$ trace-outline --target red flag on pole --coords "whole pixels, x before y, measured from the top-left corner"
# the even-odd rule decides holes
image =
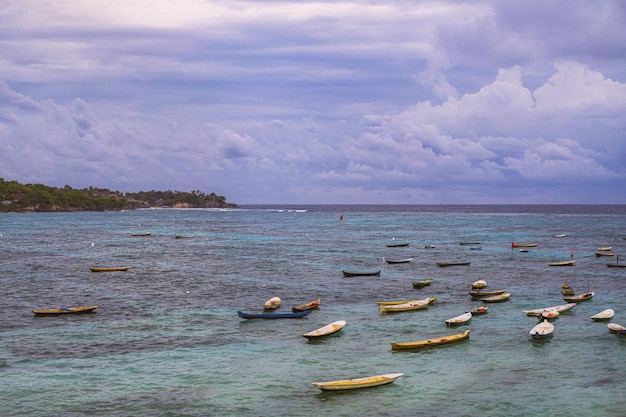
[[[340,216],[339,220],[342,221],[343,219],[343,215],[340,215]]]
[[[511,245],[511,250],[515,249],[514,248],[514,242],[512,242]]]

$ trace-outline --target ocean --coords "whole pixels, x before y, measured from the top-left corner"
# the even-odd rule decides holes
[[[616,311],[612,321],[626,326],[626,268],[608,268],[607,263],[626,262],[626,206],[478,206],[321,206],[246,206],[236,209],[160,209],[114,212],[44,213],[0,213],[0,416],[452,416],[626,416],[626,336],[611,333],[604,322],[593,322],[589,317],[609,307]],[[566,304],[560,290],[565,283],[577,293],[595,291],[595,296],[556,318],[552,338],[536,341],[527,334],[538,319],[524,315],[523,310]],[[455,328],[447,327],[443,321],[481,304],[467,295],[473,281],[486,280],[486,290],[505,289],[512,294],[508,302],[488,304],[489,312]],[[303,319],[243,320],[236,311],[261,312],[263,302],[276,295],[282,299],[281,313],[319,296],[323,304]],[[366,389],[332,393],[319,391],[311,382],[362,377],[387,373],[405,373],[392,384]],[[470,328],[469,341],[417,351],[392,351],[389,343],[413,341],[457,333]],[[376,301],[438,298],[428,309],[381,315]],[[35,317],[33,308],[99,305],[93,314]],[[346,327],[334,336],[310,342],[301,335],[336,320],[346,320]],[[381,276],[343,278],[343,269],[381,269]],[[130,267],[127,271],[93,273],[89,267]],[[511,248],[512,242],[538,244],[524,252]],[[574,257],[576,266],[556,267],[547,265]],[[413,258],[411,263],[386,264],[383,258]],[[432,285],[416,290],[411,283],[431,277]],[[437,267],[436,262],[468,262],[470,266]],[[612,257],[596,257],[599,247],[611,247]],[[393,242],[409,242],[407,247],[387,247]],[[480,241],[480,251],[462,244]],[[148,231],[150,236],[131,236]]]

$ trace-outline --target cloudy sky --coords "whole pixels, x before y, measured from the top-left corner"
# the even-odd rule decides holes
[[[371,203],[422,204],[453,203],[626,203],[626,3],[620,0],[470,1],[342,0],[337,1],[207,0],[3,0],[0,9],[0,179],[64,187],[102,187],[120,191],[167,190],[214,192],[237,204]]]

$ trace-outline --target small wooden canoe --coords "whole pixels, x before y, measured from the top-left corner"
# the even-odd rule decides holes
[[[538,244],[536,243],[513,243],[513,247],[518,248],[529,248],[538,246]]]
[[[59,307],[43,309],[33,309],[32,312],[36,315],[50,315],[73,314],[92,313],[100,305],[94,305],[90,306],[86,306],[66,307]]]
[[[569,303],[573,303],[590,300],[594,295],[595,294],[592,290],[591,292],[587,292],[582,294],[572,296],[564,297],[564,301],[568,302]]]
[[[482,243],[480,242],[460,242],[459,244],[463,246],[475,245],[479,245]]]
[[[458,266],[464,266],[469,265],[472,263],[468,261],[466,262],[438,262],[435,264],[439,267],[443,267]]]
[[[409,303],[414,302],[421,302],[427,299],[429,304],[432,304],[437,301],[437,297],[429,297],[425,299],[406,300],[386,301],[379,301],[375,303],[379,306],[383,306],[396,305]]]
[[[463,331],[465,332],[433,338],[421,340],[410,342],[403,342],[401,343],[391,342],[391,350],[407,350],[418,349],[442,345],[454,343],[469,339],[470,334],[470,330]]]
[[[570,260],[568,261],[556,262],[548,263],[549,266],[569,266],[574,265],[576,261],[574,260]]]
[[[135,237],[150,236],[151,236],[151,232],[140,232],[138,233],[131,233],[131,236]]]
[[[175,238],[178,239],[189,239],[194,237],[194,235],[183,235],[175,234]]]
[[[554,235],[553,237],[558,238],[562,238],[566,236],[566,234],[556,234],[558,235]]]
[[[348,277],[369,276],[380,276],[381,271],[379,270],[367,270],[359,271],[351,270],[353,271],[347,270],[343,270],[342,273],[344,277]]]
[[[409,242],[391,242],[386,244],[387,247],[405,247],[409,246]]]
[[[422,279],[424,280],[417,281],[412,283],[413,287],[416,288],[422,288],[428,286],[432,283],[432,279]]]
[[[602,311],[601,312],[591,316],[591,320],[598,321],[602,321],[610,319],[614,316],[614,310],[612,309],[606,309]]]
[[[528,316],[536,316],[541,315],[542,312],[546,311],[555,310],[561,313],[567,312],[577,305],[575,304],[577,303],[567,303],[569,304],[560,305],[544,308],[535,309],[531,310],[523,310],[523,314],[524,313]]]
[[[596,252],[595,255],[597,257],[610,257],[615,255],[611,252]]]
[[[481,289],[486,287],[487,285],[486,281],[484,280],[476,280],[472,285],[472,289]]]
[[[423,247],[426,249],[434,249],[435,247],[435,245],[429,244],[428,244]]]
[[[131,267],[90,267],[89,269],[93,272],[107,272],[122,271],[126,271]]]
[[[294,312],[308,310],[314,309],[319,307],[321,303],[321,299],[318,297],[316,300],[296,306],[292,307],[292,312]]]
[[[459,315],[449,319],[444,320],[445,324],[448,326],[455,326],[465,324],[469,322],[472,317],[472,313],[470,312],[466,312],[466,313]]]
[[[612,250],[612,247],[602,247],[598,248],[598,251],[608,252]]]
[[[623,326],[616,323],[608,323],[607,326],[609,329],[609,330],[613,332],[622,334],[626,334],[626,327]]]
[[[246,319],[279,319],[296,318],[300,318],[304,317],[309,314],[311,310],[300,311],[302,312],[290,313],[246,313],[238,310],[238,317]]]
[[[504,292],[504,293],[487,297],[480,298],[481,301],[485,303],[495,303],[504,302],[510,299],[511,293],[509,292]]]
[[[554,329],[554,325],[547,320],[543,320],[543,321],[539,323],[530,330],[529,333],[530,336],[535,339],[540,339],[549,336],[553,333]]]
[[[413,258],[395,259],[383,258],[386,263],[389,264],[394,264],[409,263],[413,261]]]
[[[419,310],[428,308],[430,304],[428,298],[422,300],[418,300],[401,304],[385,305],[380,305],[380,313],[387,313],[402,312]]]
[[[477,300],[486,297],[488,297],[500,295],[506,292],[506,290],[502,289],[497,289],[499,290],[483,291],[471,291],[468,293],[472,298]]]
[[[263,304],[263,305],[264,310],[270,310],[278,308],[281,304],[281,299],[278,297],[272,297]]]
[[[626,264],[621,264],[618,263],[614,264],[607,264],[607,267],[626,267]]]
[[[560,314],[559,310],[553,309],[555,310],[548,310],[544,311],[538,316],[537,316],[539,320],[544,320],[544,319],[548,320],[552,320],[557,318]]]
[[[488,307],[483,305],[484,306],[478,306],[474,308],[471,310],[469,311],[473,314],[471,315],[477,315],[486,314],[488,311]]]
[[[387,374],[351,379],[321,382],[313,382],[313,385],[323,391],[335,391],[357,389],[373,387],[392,383],[393,382],[400,377],[404,375],[403,373],[393,373],[391,374]]]
[[[334,334],[338,332],[344,328],[346,321],[344,320],[340,320],[328,324],[317,329],[306,333],[302,334],[302,336],[310,340],[317,339]]]

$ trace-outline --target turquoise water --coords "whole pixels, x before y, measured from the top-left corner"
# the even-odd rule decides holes
[[[626,412],[626,337],[609,333],[605,323],[592,322],[588,317],[609,307],[617,311],[612,321],[626,326],[626,268],[606,268],[615,258],[596,258],[597,247],[610,246],[626,260],[626,206],[313,206],[305,207],[251,207],[238,210],[152,210],[94,213],[12,213],[0,215],[1,282],[0,338],[0,416],[311,416],[623,416]],[[537,342],[527,338],[537,319],[523,315],[522,310],[564,304],[560,290],[566,282],[578,293],[591,289],[597,295],[556,319],[553,338]],[[504,288],[513,293],[509,302],[489,305],[489,312],[457,328],[447,328],[443,322],[480,304],[466,295],[472,282],[484,278],[489,289]],[[264,301],[276,295],[284,301],[279,313],[319,296],[323,305],[304,318],[289,320],[241,320],[236,310],[259,312]],[[339,393],[322,393],[311,382],[398,372],[406,375],[389,386]],[[390,344],[451,334],[471,328],[469,342],[421,351],[391,352]],[[435,296],[439,300],[427,310],[381,315],[375,301]],[[32,308],[100,304],[95,314],[35,318]],[[339,335],[312,343],[300,335],[340,318],[348,323]],[[341,269],[382,269],[381,277],[342,278]],[[127,272],[91,273],[89,266],[130,266]],[[568,260],[573,249],[577,267],[548,267],[549,262]],[[510,249],[512,241],[539,244],[525,253]],[[436,268],[436,262],[472,261],[469,267]],[[383,258],[414,258],[411,264],[383,264]],[[430,287],[413,289],[411,282],[432,277]],[[410,242],[410,247],[385,247],[393,239]],[[459,242],[480,241],[483,250],[472,250]],[[150,231],[153,236],[132,238],[131,233]],[[192,239],[174,239],[175,234],[194,235]]]

